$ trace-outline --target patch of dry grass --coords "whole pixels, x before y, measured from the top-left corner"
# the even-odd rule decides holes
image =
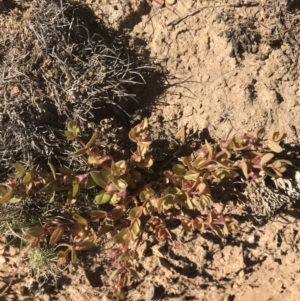
[[[144,76],[150,69],[141,64],[137,57],[133,57],[120,42],[120,38],[116,33],[112,33],[97,23],[93,12],[85,5],[48,0],[35,0],[30,2],[29,8],[24,11],[14,10],[0,17],[1,34],[0,39],[0,107],[1,111],[0,152],[0,160],[3,171],[8,170],[12,162],[20,161],[39,163],[52,158],[68,163],[66,153],[72,149],[63,136],[62,132],[67,120],[76,120],[84,130],[96,130],[99,126],[99,121],[110,116],[126,116],[127,110],[135,105],[136,101],[135,86],[145,83]]]

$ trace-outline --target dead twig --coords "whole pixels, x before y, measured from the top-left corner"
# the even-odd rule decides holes
[[[196,14],[205,9],[210,8],[230,7],[237,7],[235,8],[242,7],[251,7],[258,6],[259,4],[258,2],[250,1],[239,1],[239,2],[235,4],[220,5],[214,6],[216,5],[210,6],[205,6],[198,8],[195,10],[188,13],[183,16],[176,19],[168,23],[167,26],[171,26],[176,25],[187,18]]]

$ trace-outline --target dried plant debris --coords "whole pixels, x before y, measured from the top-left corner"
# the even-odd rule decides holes
[[[134,107],[137,101],[135,97],[135,87],[145,83],[144,75],[151,72],[149,67],[145,67],[137,57],[132,57],[127,49],[117,41],[118,37],[112,38],[107,30],[94,21],[93,14],[89,8],[80,4],[63,3],[59,1],[37,0],[31,2],[29,8],[22,13],[17,10],[11,11],[9,15],[0,17],[1,34],[0,41],[0,109],[1,113],[0,150],[0,159],[2,168],[6,168],[10,163],[18,160],[29,161],[37,161],[42,158],[55,157],[64,150],[70,149],[62,133],[67,119],[75,120],[80,123],[84,131],[92,125],[94,130],[99,124],[99,120],[111,116],[126,116],[127,109]]]
[[[246,196],[249,200],[249,204],[253,212],[258,215],[263,216],[274,216],[279,210],[287,205],[292,204],[298,201],[300,197],[300,182],[299,180],[300,172],[296,171],[292,177],[288,178],[263,178],[257,179],[248,183],[244,192]]]
[[[261,37],[252,23],[246,22],[245,23],[239,24],[228,29],[221,33],[220,36],[225,36],[229,44],[230,42],[232,46],[232,50],[230,54],[231,57],[235,57],[238,61],[243,59],[243,52],[253,53],[257,53],[258,49],[259,42]]]
[[[288,7],[285,10],[278,6],[276,13],[274,11],[274,16],[276,19],[275,25],[273,26],[273,30],[272,34],[269,38],[269,44],[274,47],[280,45],[283,50],[286,57],[289,62],[286,66],[285,70],[295,81],[298,76],[298,71],[300,48],[299,41],[299,29],[300,15],[293,11],[289,12]]]
[[[298,13],[300,13],[300,5],[299,1],[295,0],[287,0],[286,4],[288,11]]]

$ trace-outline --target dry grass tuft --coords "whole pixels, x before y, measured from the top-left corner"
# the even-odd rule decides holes
[[[7,170],[13,161],[21,161],[38,163],[50,159],[66,160],[66,153],[71,149],[61,134],[68,120],[75,120],[80,123],[82,128],[87,131],[90,126],[93,130],[99,125],[99,121],[108,116],[125,116],[127,109],[133,106],[136,101],[134,90],[136,86],[145,83],[144,76],[150,69],[141,65],[139,60],[129,55],[127,50],[118,41],[118,36],[112,37],[108,31],[96,22],[92,11],[86,6],[58,1],[44,0],[35,0],[30,2],[29,7],[26,11],[13,10],[8,14],[0,16],[1,35],[0,40],[0,105],[1,109],[0,152],[0,160],[3,171]]]

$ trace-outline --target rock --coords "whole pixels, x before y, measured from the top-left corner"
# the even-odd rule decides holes
[[[193,107],[191,106],[186,106],[185,108],[184,106],[183,112],[183,116],[186,117],[193,115]]]
[[[152,3],[153,6],[159,8],[163,7],[165,1],[163,0],[153,0]]]

